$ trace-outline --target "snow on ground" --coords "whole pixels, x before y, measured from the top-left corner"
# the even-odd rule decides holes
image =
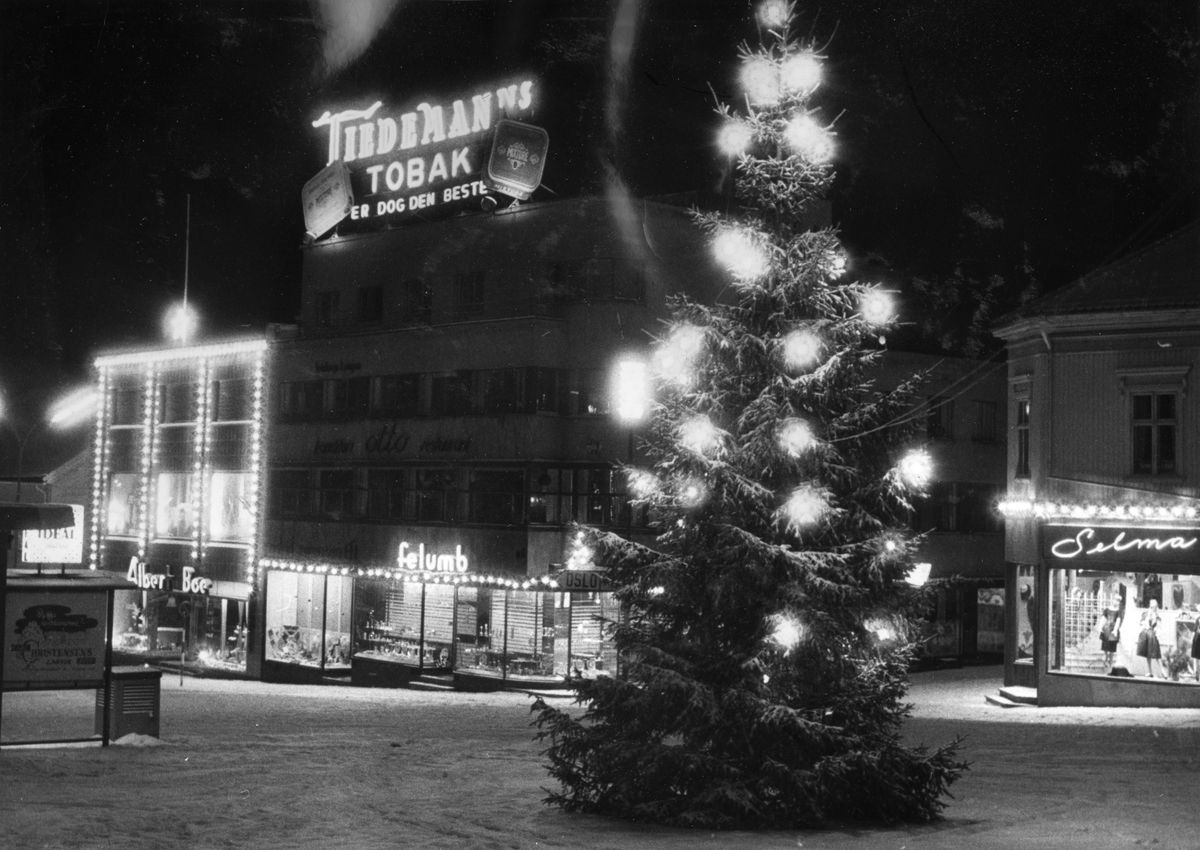
[[[469,694],[286,685],[163,677],[161,744],[131,738],[131,746],[0,750],[0,848],[128,848],[253,848],[259,850],[318,848],[567,848],[639,850],[819,848],[969,850],[1036,848],[1200,848],[1200,712],[1162,709],[1002,709],[983,702],[1001,683],[999,667],[917,673],[910,694],[916,710],[905,729],[907,741],[934,745],[965,735],[963,755],[973,767],[956,787],[943,821],[932,825],[760,833],[684,831],[564,813],[541,803],[549,782],[529,725],[530,697],[517,694]],[[92,691],[4,695],[3,740],[90,733],[94,700]]]

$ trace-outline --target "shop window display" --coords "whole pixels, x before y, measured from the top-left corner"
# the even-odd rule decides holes
[[[977,614],[976,647],[978,653],[1004,653],[1004,622],[1005,590],[1001,588],[979,588],[977,592]]]
[[[190,536],[192,529],[192,476],[187,473],[162,473],[158,475],[156,499],[155,532],[159,538],[181,538]]]
[[[614,675],[617,662],[617,649],[604,623],[617,620],[618,608],[614,594],[606,593],[570,594],[570,654],[571,674],[590,678],[605,675]]]
[[[1051,622],[1052,628],[1050,670],[1063,673],[1128,676],[1200,684],[1200,641],[1197,637],[1197,624],[1200,619],[1200,576],[1131,572],[1051,570]]]
[[[351,650],[351,609],[353,580],[348,576],[330,576],[276,571],[269,574],[267,589],[266,638],[265,656],[266,660],[316,667],[328,670],[349,669]]]
[[[460,587],[458,591],[458,618],[455,630],[455,669],[479,675],[502,677],[504,673],[504,637],[506,626],[506,592],[498,589]]]
[[[140,476],[134,473],[115,473],[110,475],[109,481],[108,504],[106,515],[106,525],[108,533],[112,535],[133,535],[137,533],[139,516],[138,508],[139,482]]]
[[[533,591],[509,591],[505,648],[505,666],[507,675],[528,678],[555,678],[555,614],[553,594]]]
[[[114,602],[114,651],[132,660],[181,662],[185,665],[244,672],[246,666],[247,616],[247,600],[192,594],[131,590],[117,592]]]
[[[454,619],[454,587],[423,584],[417,582],[387,583],[381,582],[361,582],[356,600],[356,620],[358,624],[355,657],[382,660],[430,668],[449,668],[453,641]]]
[[[224,541],[250,542],[253,526],[250,508],[250,497],[251,477],[248,473],[232,472],[213,472],[211,478],[209,501],[209,523],[208,534],[212,540]]]

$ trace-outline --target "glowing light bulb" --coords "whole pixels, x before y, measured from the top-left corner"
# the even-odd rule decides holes
[[[718,145],[723,152],[731,156],[739,156],[744,153],[752,141],[753,135],[752,131],[748,125],[735,119],[725,122],[718,134]]]
[[[931,572],[932,566],[930,563],[915,563],[906,577],[905,581],[912,586],[920,587],[924,585],[927,581]]]
[[[815,444],[815,438],[808,423],[799,419],[787,419],[781,426],[778,433],[778,437],[781,448],[792,457],[798,457]]]
[[[809,330],[799,330],[791,332],[785,336],[782,342],[784,363],[787,368],[794,370],[804,369],[816,363],[819,358],[822,342],[820,336]]]
[[[795,618],[788,615],[777,615],[774,619],[774,626],[771,637],[786,653],[798,645],[804,633],[804,628]]]
[[[697,507],[703,503],[707,497],[708,493],[707,487],[700,479],[690,478],[682,482],[679,491],[679,501],[682,506],[689,508]]]
[[[768,258],[762,249],[749,234],[737,229],[726,229],[716,235],[713,241],[713,250],[717,260],[737,278],[745,280],[752,280],[765,274],[769,268]]]
[[[778,28],[786,24],[790,14],[789,5],[785,0],[767,0],[758,7],[758,17],[763,26],[770,28]]]
[[[831,135],[826,129],[817,124],[811,116],[805,114],[793,118],[785,128],[784,135],[789,144],[807,160],[816,164],[821,164],[832,158],[834,147]]]
[[[778,67],[769,57],[754,55],[745,59],[741,73],[741,82],[747,96],[752,104],[773,104],[779,101],[782,93]]]
[[[799,92],[810,92],[820,85],[822,77],[822,67],[820,62],[814,54],[809,51],[804,51],[791,56],[784,61],[781,74],[783,84],[787,90]]]
[[[789,526],[796,529],[811,527],[819,522],[828,509],[827,495],[823,491],[812,486],[805,484],[797,488],[788,498],[781,508],[781,514]]]
[[[714,451],[720,447],[720,431],[708,417],[703,415],[696,415],[682,422],[679,427],[679,438],[682,445],[686,448],[698,454],[707,454]]]
[[[645,418],[650,402],[650,391],[645,362],[627,358],[617,362],[612,377],[611,391],[613,399],[613,410],[618,419],[627,423],[636,423]]]
[[[691,325],[680,325],[675,328],[654,354],[654,364],[657,371],[665,378],[678,384],[686,386],[694,380],[696,363],[704,348],[704,332],[701,328]]]
[[[888,293],[878,289],[872,289],[865,294],[860,303],[860,313],[866,322],[873,325],[884,325],[892,320],[894,313],[894,307],[892,299]]]
[[[845,253],[841,249],[836,249],[827,253],[826,264],[826,269],[827,273],[836,278],[842,276],[845,272],[847,267],[848,259]]]
[[[916,487],[922,487],[930,480],[933,471],[932,460],[929,454],[923,450],[915,450],[910,452],[902,458],[898,466],[898,470],[902,478],[910,485]]]

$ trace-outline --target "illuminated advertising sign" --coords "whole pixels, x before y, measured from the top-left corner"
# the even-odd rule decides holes
[[[484,182],[489,188],[522,200],[528,199],[540,184],[549,143],[548,134],[542,128],[506,119],[498,122],[486,170]]]
[[[83,505],[72,505],[71,506],[74,518],[73,527],[56,529],[30,529],[22,531],[22,562],[30,563],[81,564],[83,559],[83,530],[84,512]]]
[[[391,112],[380,100],[365,108],[327,111],[311,124],[316,128],[326,128],[328,164],[343,163],[349,168],[352,197],[348,220],[368,225],[392,223],[419,213],[449,206],[488,194],[484,179],[494,128],[501,118],[526,114],[534,104],[534,82],[526,79],[441,103],[420,102],[413,108]]]
[[[1045,531],[1046,556],[1059,560],[1071,561],[1083,568],[1092,563],[1143,562],[1175,564],[1200,565],[1200,533],[1193,529],[1184,531],[1169,529],[1109,527],[1070,527],[1048,526]]]
[[[604,571],[586,570],[567,570],[554,575],[560,591],[567,592],[602,592],[612,590],[611,584]]]
[[[35,686],[61,682],[82,684],[103,682],[106,642],[107,594],[95,592],[57,592],[9,590],[5,606],[5,631],[3,642],[5,683],[20,682]]]
[[[147,565],[135,556],[131,558],[126,578],[137,587],[144,590],[178,591],[176,592],[209,595],[213,586],[212,580],[197,576],[193,567],[183,567],[178,588],[173,587],[171,581],[173,577],[169,565],[164,573],[152,573],[145,569]]]
[[[434,572],[452,572],[464,573],[468,571],[469,565],[468,558],[463,554],[461,545],[456,546],[453,554],[427,552],[424,543],[419,544],[414,552],[408,541],[400,542],[397,560],[400,568],[408,570]]]
[[[302,199],[306,231],[310,237],[317,238],[330,230],[349,215],[354,204],[348,167],[343,163],[337,162],[329,165],[306,183],[302,191]]]

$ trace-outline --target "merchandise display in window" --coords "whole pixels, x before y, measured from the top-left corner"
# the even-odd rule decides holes
[[[1051,570],[1051,671],[1072,674],[1126,676],[1200,685],[1200,638],[1197,631],[1200,620],[1200,576],[1131,572],[1076,570]]]
[[[171,662],[193,667],[244,673],[246,667],[247,629],[247,601],[197,594],[183,594],[160,591],[117,591],[114,601],[113,651],[123,663]]]
[[[350,577],[303,574],[278,571],[269,574],[266,599],[266,660],[319,668],[328,671],[349,670],[351,653],[351,605],[353,581]]]

